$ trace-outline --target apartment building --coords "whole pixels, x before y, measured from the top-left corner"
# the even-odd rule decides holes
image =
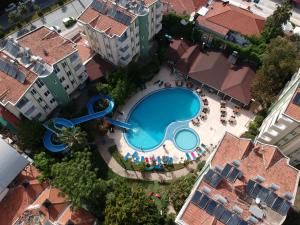
[[[175,222],[180,225],[252,225],[254,224],[279,225],[283,223],[289,210],[294,203],[298,187],[299,178],[300,172],[289,164],[289,158],[283,155],[281,151],[276,147],[271,145],[262,144],[258,142],[254,143],[250,140],[236,137],[230,133],[226,133],[214,153],[210,156],[204,169],[194,185],[190,194],[176,218]]]
[[[88,77],[83,66],[74,43],[48,28],[43,26],[15,40],[11,38],[7,39],[3,47],[0,51],[0,104],[13,114],[19,118],[21,114],[27,118],[42,121],[59,105],[67,103],[70,99],[70,95],[78,88],[82,86]]]
[[[277,101],[273,104],[269,111],[269,115],[267,117],[264,121],[260,129],[260,133],[257,138],[257,140],[262,142],[279,146],[284,154],[291,158],[291,165],[300,165],[300,69],[286,85],[279,97]]]
[[[116,65],[126,65],[136,56],[147,56],[150,47],[148,42],[162,29],[162,5],[159,0],[94,0],[88,8],[79,16],[78,21],[92,49],[99,54],[105,59]]]

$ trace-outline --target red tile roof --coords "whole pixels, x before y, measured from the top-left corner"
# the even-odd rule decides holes
[[[116,68],[112,64],[102,59],[99,55],[95,55],[92,60],[91,60],[85,65],[87,74],[88,74],[89,78],[89,80],[93,81],[99,79],[103,77],[108,73],[114,70]]]
[[[45,62],[51,65],[64,58],[75,50],[74,47],[74,43],[58,34],[57,32],[53,31],[46,27],[41,27],[21,37],[18,41],[21,46],[25,48],[26,47],[30,48],[32,54],[38,56],[42,57]]]
[[[245,200],[245,186],[249,179],[253,179],[258,175],[263,176],[266,180],[261,184],[266,187],[273,183],[279,185],[279,190],[275,192],[281,197],[285,192],[296,194],[300,174],[298,170],[289,165],[289,160],[275,147],[258,143],[255,145],[249,140],[238,138],[228,133],[226,133],[218,147],[211,161],[211,168],[218,166],[224,167],[226,163],[230,163],[235,160],[239,160],[240,164],[239,169],[243,173],[243,177],[239,180],[238,178],[233,184],[223,181],[215,188],[209,186],[205,181],[201,180],[197,188],[200,192],[205,186],[210,188],[211,190],[210,196],[220,195],[227,199],[228,203],[224,205],[227,209],[231,209],[235,205],[243,209],[243,213],[239,216],[246,221],[250,214],[249,210],[251,203]],[[189,203],[185,209],[181,217],[181,219],[188,225],[210,224],[208,225],[222,224],[203,210],[197,207],[193,203]],[[269,218],[269,214],[267,214],[266,218],[261,222],[266,224],[274,218]],[[280,221],[282,217],[278,217]]]
[[[215,52],[211,51],[203,53],[198,45],[194,45],[189,47],[180,40],[174,40],[170,47],[172,60],[177,59],[175,66],[178,70],[194,79],[210,86],[226,94],[247,105],[251,101],[250,85],[256,73],[249,67],[245,65],[232,65],[224,55],[220,52]]]
[[[8,75],[2,71],[0,69],[0,101],[4,106],[7,102],[11,102],[12,104],[16,104],[18,100],[22,97],[30,86],[34,83],[37,78],[37,75],[29,69],[26,68],[21,64],[16,61],[15,62],[15,66],[16,64],[17,69],[24,73],[26,78],[24,83],[21,83],[16,79]],[[14,62],[14,59],[9,56],[3,52],[0,51],[0,59],[8,61],[13,60]]]
[[[9,225],[13,223],[16,219],[20,217],[28,206],[33,203],[33,202],[42,191],[46,188],[47,184],[44,183],[42,184],[39,183],[36,178],[39,174],[35,167],[29,165],[20,173],[16,179],[16,182],[13,187],[10,188],[9,191],[5,197],[0,203],[0,225],[4,224]],[[26,189],[22,186],[22,182],[26,180],[29,181],[29,185]]]
[[[84,65],[91,57],[92,57],[94,53],[93,51],[88,44],[88,41],[85,39],[81,37],[79,37],[75,42],[77,46],[78,52],[80,58]]]
[[[235,6],[229,4],[225,4],[225,5],[221,2],[213,2],[209,7],[208,13],[204,16],[199,16],[197,19],[199,26],[205,27],[211,30],[224,36],[230,31],[234,31],[242,34],[248,36],[254,35],[259,36],[262,31],[264,27],[264,18],[256,15],[251,12]]]
[[[112,37],[116,35],[117,36],[121,36],[126,30],[128,26],[124,25],[124,24],[117,21],[111,17],[107,15],[108,10],[113,7],[111,2],[107,0],[106,4],[103,0],[96,0],[106,5],[104,10],[107,14],[102,14],[99,12],[95,10],[90,6],[82,13],[78,19],[83,22],[90,25],[97,30],[105,32],[108,35]],[[132,13],[117,5],[116,10],[120,11],[131,18],[131,22],[135,21],[136,16]]]
[[[285,114],[294,119],[298,121],[300,121],[300,106],[294,103],[293,101],[295,97],[299,92],[300,94],[300,87],[298,87],[295,92],[292,98],[285,111]]]
[[[164,6],[164,11],[165,13],[174,12],[181,15],[189,15],[193,12],[194,12],[198,11],[201,7],[206,5],[208,2],[208,0],[161,0],[161,1]]]
[[[45,183],[40,184],[37,178],[40,175],[37,169],[33,166],[29,165],[18,175],[9,191],[5,197],[0,203],[0,224],[10,225],[17,220],[24,220],[29,213],[33,215],[39,215],[40,222],[43,223],[49,220],[53,223],[59,220],[59,224],[64,225],[70,220],[76,225],[92,225],[96,219],[93,216],[83,209],[75,211],[71,209],[69,201],[64,197],[60,195],[59,189],[54,188]],[[47,198],[51,203],[50,207],[46,208],[43,204]],[[25,189],[22,184],[24,181],[28,181],[29,184]],[[40,206],[38,207],[31,207],[33,206]]]

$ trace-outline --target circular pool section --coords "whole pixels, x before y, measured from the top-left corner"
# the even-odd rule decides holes
[[[195,149],[199,144],[199,137],[196,133],[196,132],[191,129],[185,128],[186,129],[182,129],[176,132],[174,138],[174,142],[177,147],[178,148],[183,151],[188,151],[195,150]]]
[[[193,91],[183,88],[171,88],[167,89],[164,89],[150,93],[138,102],[132,109],[127,119],[128,123],[132,124],[134,128],[124,133],[125,139],[129,145],[137,150],[146,151],[150,151],[155,149],[160,146],[168,134],[166,134],[167,128],[171,123],[182,121],[187,121],[195,117],[199,112],[201,108],[201,103],[199,98]],[[169,138],[173,139],[174,137]]]

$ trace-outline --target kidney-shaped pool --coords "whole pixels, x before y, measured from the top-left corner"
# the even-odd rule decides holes
[[[153,92],[147,95],[138,102],[135,105],[131,110],[127,119],[127,123],[133,124],[134,129],[127,131],[129,132],[124,133],[125,139],[129,145],[133,147],[137,150],[150,151],[155,149],[161,145],[167,136],[173,135],[172,140],[175,134],[170,134],[166,135],[167,128],[170,124],[179,123],[183,121],[188,121],[196,116],[199,112],[201,108],[201,103],[199,97],[193,91],[183,88],[170,88]],[[193,141],[198,140],[194,138],[190,140],[187,138],[186,142]],[[199,143],[193,143],[196,145]]]

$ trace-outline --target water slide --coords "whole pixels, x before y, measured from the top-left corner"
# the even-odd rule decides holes
[[[58,135],[62,127],[74,127],[74,126],[94,119],[103,118],[108,121],[112,124],[119,127],[127,129],[131,129],[132,125],[125,122],[114,120],[110,118],[104,117],[108,114],[111,113],[114,107],[114,101],[109,96],[103,95],[96,95],[89,100],[87,104],[88,114],[81,117],[75,118],[70,120],[63,118],[54,118],[50,120],[43,124],[43,125],[47,130],[44,136],[43,141],[45,148],[52,152],[59,152],[64,151],[67,147],[63,144],[57,144],[53,143],[52,138],[53,135]],[[102,111],[98,112],[94,112],[94,104],[102,99],[108,100],[109,106]]]

